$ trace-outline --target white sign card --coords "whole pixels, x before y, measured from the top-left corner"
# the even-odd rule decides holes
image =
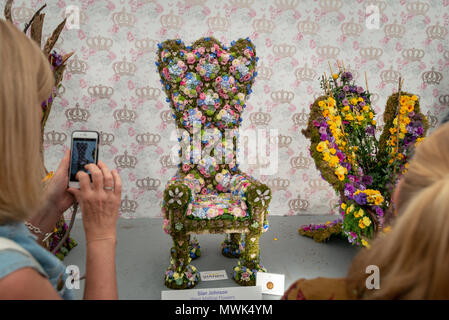
[[[262,300],[262,292],[260,286],[250,286],[246,287],[239,287],[217,288],[194,289],[184,290],[166,290],[161,292],[161,299],[164,300]]]
[[[277,295],[282,296],[284,293],[285,279],[285,275],[281,274],[277,274],[261,272],[258,272],[256,276],[256,286],[260,286],[263,294]]]
[[[224,280],[228,279],[228,278],[227,274],[225,270],[220,270],[216,271],[204,271],[200,272],[200,276],[202,281]]]

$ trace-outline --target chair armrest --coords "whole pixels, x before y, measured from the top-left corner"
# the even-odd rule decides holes
[[[266,185],[260,182],[254,178],[243,174],[234,175],[231,181],[231,192],[233,197],[242,199],[246,201],[248,205],[254,209],[256,208],[263,209],[267,209],[271,200],[271,189]]]
[[[194,195],[194,191],[190,185],[186,183],[180,178],[173,178],[167,185],[164,191],[164,197],[163,206],[168,209],[185,209],[192,200]]]

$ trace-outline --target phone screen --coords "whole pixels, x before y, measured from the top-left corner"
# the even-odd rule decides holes
[[[72,145],[72,154],[70,168],[70,181],[77,181],[76,174],[80,171],[84,171],[90,175],[90,172],[83,167],[90,163],[97,163],[96,159],[97,153],[97,139],[89,138],[74,138]]]

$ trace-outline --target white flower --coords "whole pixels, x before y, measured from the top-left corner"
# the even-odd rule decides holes
[[[269,195],[270,191],[269,189],[265,190],[266,191],[262,193],[258,188],[256,191],[256,192],[258,196],[254,200],[255,203],[261,201],[263,207],[264,205],[265,207],[265,201],[267,201],[272,197]]]
[[[182,205],[182,203],[181,199],[183,195],[183,192],[180,192],[177,186],[174,191],[174,193],[170,188],[169,193],[169,197],[170,195],[171,199],[169,199],[168,204],[171,204],[175,202],[179,204],[180,205]]]

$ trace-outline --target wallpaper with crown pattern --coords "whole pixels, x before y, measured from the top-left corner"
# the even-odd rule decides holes
[[[55,169],[70,143],[70,133],[77,129],[89,129],[101,132],[100,158],[112,168],[118,168],[124,184],[121,214],[122,218],[159,217],[164,184],[175,174],[177,164],[170,160],[171,148],[177,143],[172,134],[175,128],[169,106],[161,89],[155,62],[157,43],[169,38],[180,38],[188,44],[203,36],[214,36],[226,45],[241,37],[249,37],[255,44],[259,58],[258,76],[243,116],[243,129],[279,129],[279,171],[273,176],[260,176],[257,165],[243,165],[242,170],[253,175],[271,186],[273,194],[270,210],[271,215],[332,214],[337,198],[330,186],[322,180],[309,155],[309,143],[300,132],[306,125],[310,103],[322,93],[317,80],[325,71],[329,75],[328,61],[336,68],[335,59],[344,60],[345,68],[353,72],[360,85],[365,86],[365,71],[377,112],[382,113],[387,98],[397,87],[397,81],[400,74],[405,80],[404,89],[419,95],[423,112],[428,115],[433,129],[449,108],[449,0],[396,1],[326,0],[234,0],[225,1],[205,0],[47,0],[44,40],[62,18],[68,5],[80,7],[80,30],[63,30],[55,49],[62,53],[75,51],[75,55],[71,58],[46,128],[45,143],[45,156],[48,169]],[[39,0],[24,1],[16,0],[12,11],[13,19],[22,27],[45,1]],[[377,5],[380,13],[379,29],[369,30],[365,24],[366,5]],[[0,0],[1,11],[7,0]]]

